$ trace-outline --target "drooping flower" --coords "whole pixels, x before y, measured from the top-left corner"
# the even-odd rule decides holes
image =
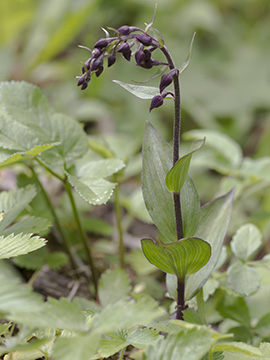
[[[117,52],[119,52],[123,54],[124,58],[128,60],[129,61],[130,61],[131,55],[131,50],[129,44],[126,42],[125,42],[121,44],[117,50]]]
[[[163,101],[163,96],[159,95],[157,95],[153,97],[151,103],[149,112],[150,110],[150,112],[155,108],[157,108],[163,105],[164,99]]]

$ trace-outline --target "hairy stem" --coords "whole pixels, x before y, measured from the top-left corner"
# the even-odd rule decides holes
[[[120,267],[123,268],[124,268],[125,264],[124,257],[124,246],[123,237],[122,220],[120,204],[119,197],[119,185],[116,185],[114,192],[114,198],[115,202],[114,203],[116,218],[117,229],[118,233],[119,241],[119,257]],[[116,177],[115,175],[115,180],[117,180]]]
[[[98,287],[97,280],[97,275],[93,260],[93,259],[90,247],[88,243],[86,235],[82,227],[82,226],[77,209],[73,195],[72,190],[68,182],[67,184],[67,181],[64,185],[69,198],[74,216],[75,221],[77,225],[78,230],[85,250],[88,262],[92,275],[94,285],[96,294],[97,294]]]
[[[71,251],[70,252],[70,247],[68,241],[64,232],[61,225],[53,205],[47,193],[39,179],[37,174],[34,169],[33,166],[30,166],[33,176],[34,180],[40,189],[41,192],[54,219],[55,224],[62,240],[66,251],[70,259],[71,264],[74,270],[75,268],[76,270],[76,264]]]
[[[174,100],[175,104],[174,119],[173,142],[173,165],[175,165],[179,158],[180,139],[181,123],[181,101],[180,90],[179,77],[176,73],[173,77],[174,91]],[[176,226],[177,238],[178,240],[183,238],[183,227],[181,206],[181,202],[180,193],[173,193],[174,209]],[[178,282],[178,286],[177,291],[178,291],[177,304],[177,319],[183,319],[182,309],[184,308],[185,304],[184,296],[185,284],[185,280],[182,282]],[[173,60],[167,48],[165,46],[160,49],[164,54],[168,62],[170,69],[175,69],[175,65]]]

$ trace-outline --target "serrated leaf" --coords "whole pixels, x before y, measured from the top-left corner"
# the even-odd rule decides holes
[[[206,138],[205,145],[206,147],[210,147],[216,151],[220,155],[225,158],[229,165],[233,167],[233,168],[237,168],[240,164],[242,160],[242,151],[240,145],[233,140],[228,136],[222,133],[212,130],[192,130],[185,133],[182,137],[186,140],[196,140],[200,139],[204,137]]]
[[[234,235],[230,244],[232,250],[235,256],[236,256],[243,261],[247,261],[252,254],[261,246],[262,242],[262,235],[259,229],[255,225],[251,224],[245,224],[237,230],[236,234]]]
[[[34,234],[24,234],[22,233],[14,236],[13,234],[6,237],[2,236],[0,238],[0,259],[8,258],[28,253],[38,249],[44,246],[46,242],[46,240],[37,236],[31,236]]]
[[[96,179],[108,177],[117,172],[125,167],[125,164],[122,159],[111,158],[109,159],[104,159],[93,161],[78,161],[76,165],[77,169],[77,174],[79,178],[83,177],[84,178],[91,178]]]
[[[240,294],[248,296],[257,291],[260,286],[260,276],[257,270],[239,261],[237,261],[227,269],[227,277],[228,283],[231,289]]]
[[[169,191],[176,193],[180,193],[181,190],[185,182],[187,177],[191,159],[192,155],[197,151],[204,145],[205,139],[201,140],[198,140],[192,144],[191,151],[187,154],[180,158],[177,162],[170,170],[167,174],[166,177],[166,185]]]
[[[248,355],[255,357],[261,357],[262,355],[261,351],[257,348],[253,346],[244,343],[238,342],[229,342],[227,343],[219,344],[215,345],[213,350],[214,352],[219,351],[229,351],[238,353]]]
[[[186,286],[185,296],[187,300],[191,299],[201,288],[204,285],[214,269],[217,263],[221,253],[224,238],[230,221],[231,215],[234,192],[229,192],[229,193],[216,199],[212,202],[206,205],[201,208],[201,214],[199,224],[194,236],[202,238],[210,244],[212,249],[211,258],[205,266],[195,274],[192,275],[187,279]]]
[[[179,74],[181,74],[189,65],[191,61],[192,54],[193,44],[195,38],[196,32],[194,32],[190,45],[188,54],[184,62],[183,62],[178,70],[179,70]]]
[[[2,276],[0,276],[0,312],[4,313],[8,313],[12,311],[16,311],[21,312],[27,311],[31,312],[33,310],[37,309],[37,312],[43,305],[43,299],[39,294],[35,293],[31,290],[30,286],[19,283],[19,281],[9,278],[5,278]]]
[[[142,239],[142,247],[144,254],[150,263],[156,266],[165,272],[176,275],[180,280],[184,280],[185,276],[193,274],[206,265],[211,255],[211,246],[203,240],[198,238],[189,238],[171,243],[155,243],[150,239]]]
[[[95,352],[97,348],[99,341],[99,335],[93,334],[84,335],[69,337],[68,338],[60,337],[57,341],[53,349],[53,358],[56,360],[64,360],[62,359],[69,360],[88,360],[92,359],[92,356]]]
[[[165,177],[172,165],[172,148],[161,136],[153,126],[148,121],[146,124],[146,130],[143,147],[143,160],[142,183],[143,194],[146,207],[152,219],[160,232],[166,239],[169,242],[177,240],[174,212],[173,196],[168,190],[165,183]]]
[[[194,328],[195,329],[183,330],[176,334],[169,334],[165,339],[161,339],[153,345],[149,346],[146,353],[147,355],[147,360],[187,360],[198,360],[202,358],[205,354],[211,348],[212,340],[212,335],[210,330],[205,328],[199,329]]]
[[[37,318],[38,320],[38,326],[41,328],[52,328],[65,329],[77,331],[87,331],[88,327],[86,323],[86,319],[82,312],[80,308],[76,303],[70,302],[65,298],[58,300],[52,298],[48,298],[50,299],[37,311],[23,312],[12,311],[10,317],[13,320],[19,323],[22,323],[29,326],[36,327],[37,325]]]
[[[119,300],[125,298],[128,294],[130,290],[130,283],[129,279],[127,275],[123,269],[118,268],[113,270],[108,270],[104,273],[102,275],[99,281],[98,288],[98,293],[100,302],[102,306],[106,306],[110,304],[113,304]]]
[[[42,232],[46,230],[51,226],[51,222],[47,219],[33,216],[26,219],[24,219],[10,226],[1,233],[5,236],[9,235],[13,233],[16,235],[22,232],[27,233],[33,233],[38,234],[36,233]]]
[[[33,185],[29,185],[24,188],[11,190],[7,192],[6,191],[0,192],[0,211],[5,211],[1,222],[0,223],[0,232],[3,232],[9,224],[10,224],[14,221],[19,214],[32,200],[36,194],[36,189]]]
[[[92,331],[102,334],[112,332],[112,331],[124,329],[139,325],[143,325],[145,326],[155,319],[165,314],[164,310],[158,307],[158,304],[151,298],[147,296],[141,296],[137,302],[131,301],[127,302],[123,301],[120,301],[112,305],[108,306],[99,313],[96,313],[93,318],[91,323],[91,327]]]
[[[155,87],[138,85],[133,84],[129,84],[121,81],[115,80],[113,80],[113,82],[119,85],[132,94],[139,98],[144,99],[151,99],[155,96],[160,94],[159,88]]]

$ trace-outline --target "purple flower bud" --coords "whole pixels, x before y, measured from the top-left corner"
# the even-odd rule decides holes
[[[122,35],[129,35],[130,33],[130,27],[126,25],[125,25],[123,26],[122,26],[116,30]]]
[[[118,52],[122,53],[125,58],[126,58],[129,62],[131,57],[131,53],[130,46],[128,45],[129,44],[125,42],[123,43],[119,46],[119,47],[117,51]]]
[[[92,58],[90,58],[84,63],[86,64],[84,64],[87,69],[89,70],[90,69],[90,65]]]
[[[86,89],[90,80],[90,75],[88,73],[84,73],[81,77],[79,77],[77,82],[77,86],[81,86],[81,90],[82,90]]]
[[[99,77],[103,71],[103,68],[104,70],[102,63],[96,72],[95,71],[96,77]]]
[[[98,58],[99,59],[96,59],[92,62],[91,67],[91,71],[92,71],[99,69],[102,65],[103,67],[103,63],[102,59]]]
[[[93,49],[91,54],[93,58],[96,58],[101,54],[101,50],[99,48],[95,48]]]
[[[116,61],[116,57],[114,52],[113,54],[111,54],[108,58],[108,67],[112,66],[115,62]]]
[[[141,43],[146,46],[148,46],[152,44],[153,40],[154,39],[150,36],[146,34],[138,34],[140,35],[136,35],[136,39]]]
[[[82,65],[82,66],[81,70],[83,75],[85,72],[85,65]]]
[[[160,92],[161,94],[165,88],[169,86],[172,82],[173,81],[173,77],[170,72],[165,74],[161,77],[160,86],[159,84]]]
[[[152,68],[153,64],[153,60],[151,58],[151,53],[149,50],[145,49],[146,50],[138,50],[135,54],[135,58],[137,65],[143,68],[149,69]]]
[[[151,109],[157,108],[163,105],[163,97],[160,95],[156,95],[158,96],[154,96],[151,102],[150,108],[150,112],[153,110]]]
[[[103,49],[107,47],[109,43],[109,40],[105,38],[101,38],[101,39],[97,41],[94,45],[94,48],[101,49]]]
[[[79,77],[77,82],[77,86],[81,86],[85,81],[87,77],[87,75],[85,72],[83,75]]]
[[[84,85],[81,86],[81,90],[85,90],[88,86],[88,83],[86,82],[82,84]]]

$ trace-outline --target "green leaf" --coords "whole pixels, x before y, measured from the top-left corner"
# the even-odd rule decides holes
[[[206,265],[211,255],[211,246],[203,240],[198,238],[187,238],[171,243],[164,243],[160,242],[156,244],[150,239],[142,239],[142,248],[145,255],[149,262],[161,269],[163,271],[177,276],[179,280],[184,280],[185,276],[193,274]]]
[[[248,328],[250,328],[250,316],[248,307],[245,301],[242,297],[238,297],[230,295],[225,295],[223,299],[221,300],[217,306],[217,310],[224,318],[228,318],[238,322]]]
[[[176,193],[180,193],[181,190],[185,182],[187,177],[191,159],[192,155],[202,147],[205,141],[205,139],[201,140],[198,140],[193,143],[190,152],[184,156],[180,158],[177,162],[166,175],[166,185],[169,191]]]
[[[25,350],[23,351],[17,351],[10,353],[9,354],[5,356],[5,360],[35,360],[44,356],[44,352],[43,352],[39,350]]]
[[[231,289],[240,294],[248,296],[257,291],[260,286],[260,276],[256,269],[246,265],[239,261],[237,261],[227,269],[227,277],[228,283]]]
[[[8,191],[9,192],[4,191],[0,193],[0,211],[3,211],[4,213],[2,220],[0,223],[0,232],[3,232],[16,218],[19,214],[32,200],[36,195],[36,189],[33,185],[29,185],[24,188],[19,189],[15,189]]]
[[[14,236],[13,234],[6,237],[2,236],[0,238],[0,259],[8,258],[28,253],[38,249],[44,246],[46,242],[46,240],[37,236],[31,236],[34,234],[24,234],[22,233]]]
[[[5,278],[2,276],[0,276],[0,312],[4,313],[8,313],[14,311],[22,312],[26,311],[30,312],[36,309],[39,310],[43,305],[43,299],[39,294],[35,293],[31,290],[30,286],[19,283],[18,280],[14,280],[10,278]]]
[[[77,171],[77,176],[72,175],[66,172],[68,179],[70,183],[74,188],[77,193],[87,202],[91,204],[98,205],[106,203],[111,197],[116,184],[102,178],[104,177],[108,177],[125,167],[125,163],[120,159],[116,159],[113,158],[109,159],[104,159],[92,161],[88,161],[87,159],[79,160],[76,165]]]
[[[259,229],[255,225],[251,224],[245,224],[237,230],[236,234],[234,235],[230,244],[232,250],[235,256],[236,256],[243,261],[247,261],[252,254],[261,246],[262,242],[262,235]]]
[[[100,302],[102,306],[106,306],[110,304],[113,304],[119,300],[125,298],[128,294],[130,290],[130,282],[127,275],[123,269],[118,268],[113,270],[108,270],[104,273],[102,275],[99,281],[98,292]]]
[[[108,306],[99,313],[95,314],[92,320],[90,329],[95,332],[102,334],[112,332],[112,331],[124,329],[139,325],[143,325],[145,326],[155,319],[165,314],[164,310],[158,307],[158,303],[148,296],[144,295],[139,298],[137,302],[131,301],[120,301],[112,305]]]
[[[227,343],[219,344],[215,345],[215,346],[213,350],[214,352],[219,351],[229,351],[238,353],[248,355],[255,357],[261,357],[262,355],[261,351],[256,347],[244,343],[238,342],[229,342]]]
[[[153,126],[147,121],[143,149],[143,160],[142,183],[143,194],[147,210],[158,229],[168,242],[171,242],[177,240],[174,212],[173,196],[168,190],[165,183],[165,177],[172,165],[172,148],[161,136]]]
[[[97,348],[99,341],[99,335],[93,334],[88,334],[86,335],[82,335],[64,338],[65,337],[60,337],[57,341],[53,349],[53,359],[58,360],[85,360],[92,359],[92,356],[95,352]]]
[[[185,331],[183,330],[176,334],[169,334],[165,339],[161,339],[153,345],[149,346],[146,353],[147,355],[147,360],[187,360],[200,360],[204,355],[211,348],[212,342],[212,335],[210,330],[206,328],[198,329],[194,328]]]
[[[155,96],[160,94],[159,88],[155,87],[138,85],[133,84],[129,84],[121,81],[115,80],[113,80],[113,82],[119,85],[132,94],[139,98],[144,99],[151,99]]]
[[[261,317],[254,330],[255,330],[258,335],[263,338],[269,338],[270,336],[270,313],[268,313]]]
[[[26,219],[20,221],[10,226],[1,233],[5,236],[12,234],[12,233],[16,235],[22,232],[27,233],[33,233],[38,234],[36,233],[42,232],[48,229],[51,225],[50,221],[47,219],[33,216]]]
[[[156,267],[149,263],[149,262],[145,257],[143,254],[142,250],[138,248],[134,250],[127,255],[127,263],[129,263],[135,272],[139,275],[148,275],[152,273],[157,271]]]
[[[189,174],[183,187],[181,191],[181,203],[182,215],[183,231],[184,237],[192,237],[196,230],[199,222],[200,212],[200,201],[198,193],[193,181]]]
[[[185,60],[181,65],[179,69],[179,74],[181,74],[189,65],[191,61],[192,52],[194,39],[195,39],[196,32],[194,32],[190,45],[188,54]]]
[[[77,304],[73,302],[69,302],[66,298],[62,298],[58,300],[51,298],[45,303],[43,303],[43,306],[36,311],[35,310],[31,311],[11,311],[10,318],[15,321],[29,326],[36,327],[37,325],[37,318],[38,320],[38,326],[41,328],[52,328],[65,329],[77,331],[87,331],[88,327],[86,323],[86,319],[82,312],[80,308]]]
[[[187,279],[185,296],[187,300],[191,299],[201,288],[204,285],[214,269],[217,263],[221,253],[224,238],[230,221],[234,192],[229,192],[229,193],[216,199],[212,202],[206,205],[201,208],[201,214],[199,224],[194,236],[202,238],[210,244],[212,249],[211,257],[206,266],[201,269],[197,273],[192,275]]]
[[[212,130],[192,130],[187,132],[183,135],[183,139],[188,140],[197,140],[206,137],[205,146],[213,149],[220,155],[225,158],[229,165],[234,168],[238,168],[240,166],[242,159],[242,151],[240,145],[233,140],[228,136],[222,133]]]

